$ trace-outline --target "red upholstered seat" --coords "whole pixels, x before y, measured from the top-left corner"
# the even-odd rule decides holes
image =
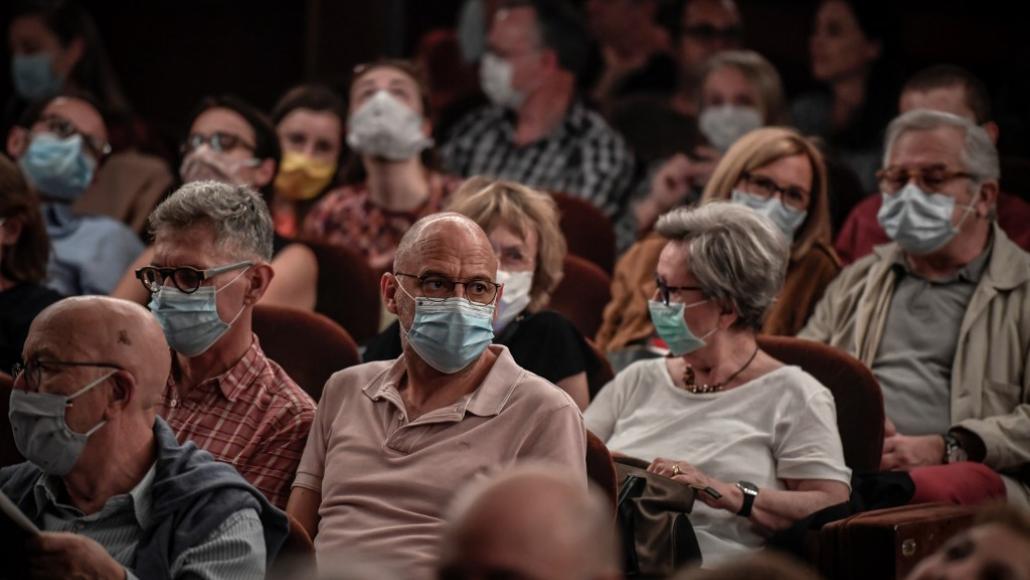
[[[306,245],[314,252],[318,265],[317,296],[315,311],[326,316],[344,328],[357,342],[378,334],[380,313],[379,276],[358,253],[339,246],[305,241]]]
[[[617,499],[617,480],[615,467],[610,452],[600,438],[587,430],[587,444],[586,463],[588,479],[599,486],[610,499],[611,505],[614,511]]]
[[[269,358],[278,363],[295,382],[317,402],[328,379],[335,371],[360,363],[356,344],[347,331],[325,316],[297,309],[259,304],[254,309],[253,326],[255,334],[259,337],[262,348]]]
[[[0,468],[23,462],[25,460],[18,451],[15,445],[11,428],[8,416],[10,395],[13,385],[13,381],[12,377],[4,373],[0,373]]]
[[[551,298],[548,308],[556,311],[568,318],[585,337],[594,337],[602,322],[604,308],[611,299],[610,289],[611,285],[609,276],[596,265],[582,258],[571,254],[566,256],[563,266],[564,276]]]
[[[610,276],[613,271],[615,256],[615,237],[612,223],[598,208],[586,200],[557,192],[552,194],[560,212],[560,228],[566,240],[569,253],[585,259],[597,265]]]

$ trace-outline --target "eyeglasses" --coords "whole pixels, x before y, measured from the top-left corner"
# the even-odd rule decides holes
[[[685,27],[682,31],[684,35],[691,36],[704,41],[713,41],[720,40],[728,42],[739,41],[742,35],[742,29],[739,27],[718,28],[707,24]]]
[[[892,195],[901,190],[909,181],[914,179],[919,187],[926,192],[936,192],[947,182],[954,179],[962,178],[977,179],[977,175],[962,171],[954,171],[940,165],[913,169],[898,167],[888,167],[876,173],[881,192]]]
[[[16,381],[24,372],[26,386],[29,391],[36,391],[41,383],[43,370],[53,366],[65,366],[106,368],[118,370],[125,370],[122,366],[111,363],[103,362],[84,362],[30,359],[27,363],[18,362],[14,364],[11,370],[11,375]]]
[[[206,143],[216,152],[228,152],[238,148],[243,148],[254,153],[256,146],[246,142],[242,137],[231,133],[217,131],[208,136],[198,133],[193,133],[189,135],[181,147],[181,153],[185,155],[195,150]]]
[[[702,287],[694,286],[669,286],[665,281],[665,280],[656,274],[655,276],[656,290],[661,301],[666,305],[670,305],[670,298],[673,293],[677,292],[693,290],[696,291],[703,291]]]
[[[248,261],[242,261],[224,266],[201,270],[191,267],[160,267],[148,266],[136,270],[135,277],[140,280],[145,289],[151,293],[157,293],[169,278],[177,289],[188,294],[195,292],[202,284],[206,280],[223,273],[252,266],[254,262]]]
[[[69,120],[63,117],[51,114],[40,116],[39,122],[45,129],[45,131],[53,134],[62,139],[66,139],[74,135],[78,135],[83,139],[83,143],[87,151],[97,162],[111,152],[111,148],[110,144],[98,137],[84,133],[80,130]]]
[[[806,210],[810,201],[810,193],[799,187],[793,186],[783,187],[770,178],[748,172],[742,172],[741,177],[750,184],[749,193],[767,199],[780,193],[780,203],[800,211]]]
[[[453,297],[455,288],[459,283],[463,288],[463,296],[471,302],[485,305],[493,302],[501,285],[485,279],[453,280],[439,275],[431,274],[421,276],[398,272],[393,275],[417,279],[419,289],[423,297],[439,300]]]

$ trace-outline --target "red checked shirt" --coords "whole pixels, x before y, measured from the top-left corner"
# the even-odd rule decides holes
[[[203,382],[187,393],[183,393],[175,381],[178,374],[174,366],[168,381],[159,413],[171,427],[180,443],[190,439],[218,460],[231,464],[276,506],[285,508],[290,489],[315,413],[315,403],[278,365],[265,356],[255,335],[251,346],[242,358],[227,372]]]

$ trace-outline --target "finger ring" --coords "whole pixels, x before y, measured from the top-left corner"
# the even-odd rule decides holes
[[[678,464],[674,464],[672,468],[672,472],[674,476],[681,474],[681,470]]]

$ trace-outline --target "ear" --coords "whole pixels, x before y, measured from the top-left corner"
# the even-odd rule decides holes
[[[396,277],[388,272],[381,275],[380,283],[381,299],[387,311],[395,315],[399,315],[396,297],[398,281]]]
[[[18,240],[23,228],[22,218],[8,218],[0,228],[0,245],[14,245]]]
[[[252,273],[249,277],[250,283],[244,299],[244,304],[249,306],[257,303],[264,295],[267,291],[271,281],[274,277],[275,273],[273,269],[268,263],[263,262],[251,267]]]
[[[718,302],[721,309],[718,321],[718,327],[723,330],[730,328],[739,318],[739,316],[731,304],[727,302]]]
[[[980,187],[978,197],[974,200],[973,205],[977,217],[983,218],[987,218],[990,214],[991,209],[996,207],[999,191],[999,186],[997,181],[990,181],[983,183]]]
[[[993,144],[997,145],[997,143],[1000,133],[1000,129],[997,123],[993,121],[988,121],[981,126],[985,130]]]
[[[23,127],[15,126],[10,129],[7,137],[6,150],[9,156],[13,159],[17,160],[23,156],[28,146],[29,140],[29,131]]]
[[[272,159],[265,159],[258,166],[254,168],[255,184],[257,188],[261,188],[269,184],[275,176],[277,167],[276,162]]]
[[[121,369],[109,378],[112,385],[112,400],[109,402],[104,414],[104,419],[109,419],[116,415],[124,412],[132,403],[136,398],[136,390],[137,386],[134,378],[132,374]]]

